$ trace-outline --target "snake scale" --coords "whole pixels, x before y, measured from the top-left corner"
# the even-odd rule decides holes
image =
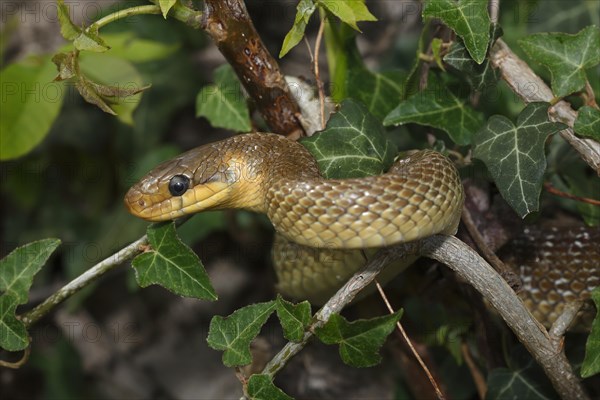
[[[129,190],[125,197],[125,205],[133,215],[151,221],[163,221],[206,210],[227,209],[244,209],[266,214],[280,237],[276,237],[274,248],[275,267],[279,282],[278,289],[285,295],[321,303],[337,290],[364,262],[361,250],[391,245],[415,240],[439,233],[454,234],[457,230],[464,198],[463,188],[457,171],[451,161],[439,153],[429,150],[413,151],[405,158],[398,160],[386,174],[356,179],[326,180],[320,175],[316,161],[302,145],[278,135],[253,133],[237,136],[193,149],[157,166]],[[414,258],[386,269],[384,280],[390,279]],[[598,281],[584,279],[584,292],[588,292]],[[583,272],[598,276],[598,264]]]

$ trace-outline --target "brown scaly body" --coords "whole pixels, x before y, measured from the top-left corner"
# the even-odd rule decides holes
[[[500,258],[517,272],[523,281],[523,287],[519,295],[535,317],[546,326],[550,326],[563,311],[565,304],[578,300],[583,301],[590,299],[591,291],[600,285],[600,229],[584,227],[551,227],[543,229],[539,227],[528,227],[499,252]],[[589,304],[584,306],[585,311],[580,314],[579,326],[591,326],[592,308]]]

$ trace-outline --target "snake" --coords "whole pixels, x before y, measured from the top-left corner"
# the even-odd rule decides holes
[[[347,179],[324,179],[320,173],[318,163],[308,150],[300,143],[272,133],[247,133],[195,148],[157,166],[129,189],[125,196],[124,202],[130,214],[149,221],[166,221],[208,210],[243,209],[267,215],[276,232],[273,255],[278,291],[285,296],[321,304],[340,288],[350,277],[364,265],[364,255],[374,249],[417,240],[436,234],[456,234],[465,196],[458,171],[447,157],[433,150],[415,150],[396,160],[387,172],[380,175]],[[408,257],[384,270],[383,283],[392,278],[417,258]]]

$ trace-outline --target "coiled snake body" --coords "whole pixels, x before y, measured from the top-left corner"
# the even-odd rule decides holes
[[[439,233],[455,234],[459,221],[464,197],[461,181],[453,164],[443,155],[430,150],[417,151],[396,162],[386,174],[358,179],[326,180],[321,177],[315,160],[301,144],[275,134],[244,134],[196,148],[158,166],[128,191],[124,202],[132,214],[150,221],[163,221],[177,218],[187,214],[213,209],[239,208],[263,213],[268,216],[278,234],[295,244],[277,238],[275,246],[275,259],[280,291],[297,298],[305,298],[318,303],[324,301],[360,267],[355,253],[340,253],[336,250],[366,249],[415,240]],[[388,277],[402,267],[388,269]]]

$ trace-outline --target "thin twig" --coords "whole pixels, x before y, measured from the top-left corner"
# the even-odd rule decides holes
[[[596,103],[594,90],[588,80],[586,79],[584,95],[585,97],[586,105],[596,108],[598,108],[598,104]]]
[[[420,365],[433,387],[436,393],[437,397],[441,400],[445,399],[445,397],[439,386],[435,380],[429,369],[413,345],[411,341],[399,320],[396,324],[399,331],[405,341],[413,354],[417,361]],[[386,306],[391,315],[395,312],[390,303],[384,291],[379,282],[375,279],[375,284],[380,295],[386,305]]]
[[[320,109],[321,125],[321,129],[325,129],[325,98],[323,82],[320,78],[319,65],[319,57],[320,47],[322,40],[324,31],[325,23],[325,17],[321,18],[321,19],[319,28],[315,42],[314,61],[314,70],[315,78],[317,85],[319,96]]]
[[[63,301],[88,285],[110,270],[120,265],[125,261],[141,253],[143,247],[149,243],[146,234],[144,236],[112,255],[95,265],[60,289],[40,304],[33,309],[23,314],[21,318],[25,325],[29,327],[52,309]]]
[[[544,182],[544,188],[550,193],[562,197],[597,206],[600,206],[600,200],[593,199],[579,196],[564,192],[555,187],[549,182]]]
[[[486,378],[479,369],[474,360],[470,352],[467,344],[463,342],[461,345],[461,354],[462,354],[466,364],[470,371],[478,393],[480,399],[485,399],[485,397],[487,390]]]
[[[492,24],[497,24],[499,15],[500,0],[490,0],[489,5],[489,10],[490,20]]]
[[[555,339],[555,340],[563,337],[566,333],[569,328],[576,318],[584,303],[583,301],[573,301],[566,304],[562,312],[559,316],[553,323],[549,331],[551,337]]]
[[[517,293],[523,285],[519,277],[510,267],[506,266],[488,246],[484,238],[479,231],[473,219],[470,211],[466,205],[464,205],[462,215],[461,217],[464,225],[469,233],[469,234],[485,258],[492,266]]]

